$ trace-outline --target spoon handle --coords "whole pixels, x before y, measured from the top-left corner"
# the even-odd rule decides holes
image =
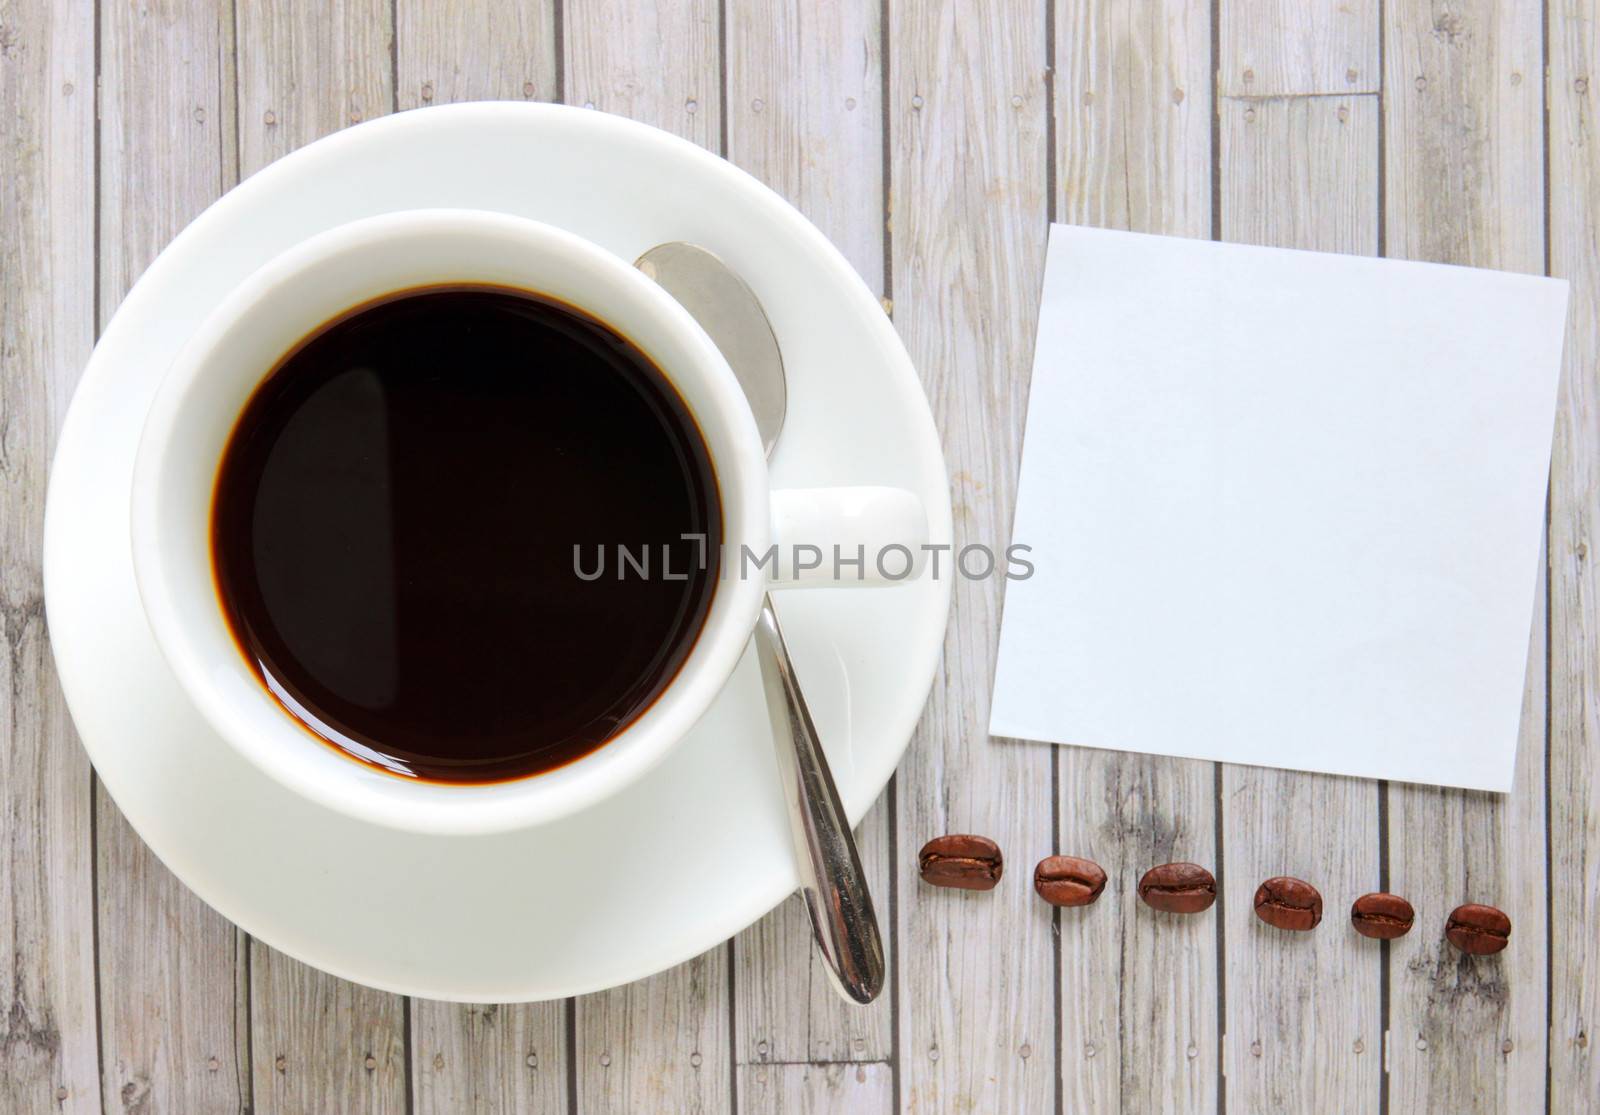
[[[776,690],[781,687],[786,722],[777,733],[777,754],[797,850],[804,850],[799,863],[800,889],[821,951],[837,989],[848,999],[865,1005],[877,997],[884,985],[885,967],[880,932],[854,840],[814,724],[800,690],[770,595],[766,596],[754,635],[762,671],[774,707],[778,706]]]

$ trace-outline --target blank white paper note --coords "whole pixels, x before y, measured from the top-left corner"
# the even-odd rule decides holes
[[[1473,269],[1052,226],[1012,542],[1032,546],[1033,577],[1007,584],[989,732],[993,735],[1505,792],[1512,778],[1537,578],[1567,295],[1564,281]]]

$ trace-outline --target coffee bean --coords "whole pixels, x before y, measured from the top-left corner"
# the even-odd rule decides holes
[[[1192,863],[1179,862],[1160,865],[1147,870],[1138,885],[1138,893],[1143,901],[1156,910],[1178,913],[1197,913],[1209,908],[1216,899],[1216,881],[1211,871]]]
[[[1374,892],[1362,896],[1353,903],[1351,910],[1351,920],[1356,932],[1365,937],[1377,939],[1393,939],[1401,937],[1409,932],[1414,922],[1414,912],[1410,903],[1400,896],[1381,892]]]
[[[1448,919],[1445,936],[1458,949],[1472,955],[1491,955],[1499,952],[1507,946],[1511,929],[1510,919],[1504,912],[1492,906],[1477,904],[1464,904],[1453,910]]]
[[[1289,931],[1308,931],[1319,924],[1322,916],[1322,897],[1314,886],[1297,878],[1282,876],[1270,878],[1259,885],[1254,897],[1254,907],[1257,917],[1268,925]]]
[[[934,838],[924,845],[919,855],[919,867],[923,881],[937,886],[986,891],[994,888],[1002,876],[1003,862],[1001,851],[994,841],[982,836],[963,834],[953,834]]]
[[[1103,869],[1094,861],[1077,857],[1060,855],[1046,858],[1037,865],[1034,875],[1034,886],[1040,897],[1053,906],[1064,907],[1086,906],[1096,901],[1102,892],[1107,878]]]

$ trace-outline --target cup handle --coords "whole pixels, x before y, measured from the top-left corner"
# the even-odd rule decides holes
[[[770,585],[773,589],[894,585],[919,578],[927,556],[928,527],[926,511],[918,495],[904,489],[877,486],[779,489],[771,493],[773,551],[767,555],[740,555],[752,567],[760,561],[771,573]]]

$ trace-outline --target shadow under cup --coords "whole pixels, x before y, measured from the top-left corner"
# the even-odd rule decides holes
[[[642,715],[678,675],[707,619],[716,593],[724,532],[720,493],[704,435],[666,374],[619,330],[558,299],[502,284],[452,283],[393,291],[340,314],[303,338],[255,388],[227,440],[215,481],[209,539],[217,595],[238,650],[281,708],[312,735],[359,762],[411,779],[453,784],[506,782],[554,770],[594,752]]]

